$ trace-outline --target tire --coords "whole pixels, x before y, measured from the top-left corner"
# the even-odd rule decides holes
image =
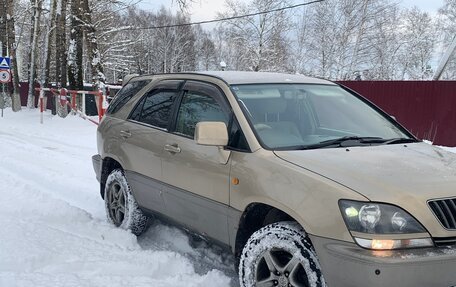
[[[134,234],[139,235],[147,229],[148,223],[148,218],[139,208],[138,204],[134,198],[127,180],[122,169],[114,169],[109,175],[106,181],[104,198],[107,217],[109,222],[122,229],[129,230]]]
[[[250,237],[242,251],[239,267],[239,278],[241,287],[285,286],[326,287],[326,286],[316,254],[310,241],[303,229],[296,222],[279,222],[265,226],[257,231]]]

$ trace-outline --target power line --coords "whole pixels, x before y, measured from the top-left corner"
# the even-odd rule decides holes
[[[313,1],[307,2],[294,5],[259,12],[241,15],[217,19],[207,20],[195,22],[177,24],[167,25],[156,26],[142,27],[131,27],[123,29],[121,31],[136,30],[148,30],[168,28],[180,27],[212,23],[221,22],[249,17],[266,14],[277,12],[285,10],[294,9],[299,7],[306,6],[317,3],[325,1],[326,0],[315,0]]]

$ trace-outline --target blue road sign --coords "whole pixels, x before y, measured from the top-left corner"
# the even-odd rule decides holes
[[[8,57],[0,57],[0,70],[10,69],[10,58]]]

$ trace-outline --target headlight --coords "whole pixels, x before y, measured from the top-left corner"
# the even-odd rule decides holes
[[[339,204],[344,220],[349,230],[358,244],[365,248],[380,250],[389,250],[394,249],[424,247],[433,246],[433,242],[422,225],[408,213],[398,207],[386,204],[340,200]],[[420,234],[419,238],[403,238],[408,234],[415,235]]]

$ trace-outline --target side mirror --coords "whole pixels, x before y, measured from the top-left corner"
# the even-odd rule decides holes
[[[228,145],[228,136],[227,127],[225,123],[221,122],[199,122],[196,126],[194,136],[196,143],[200,145],[213,146],[217,146],[222,147]]]

